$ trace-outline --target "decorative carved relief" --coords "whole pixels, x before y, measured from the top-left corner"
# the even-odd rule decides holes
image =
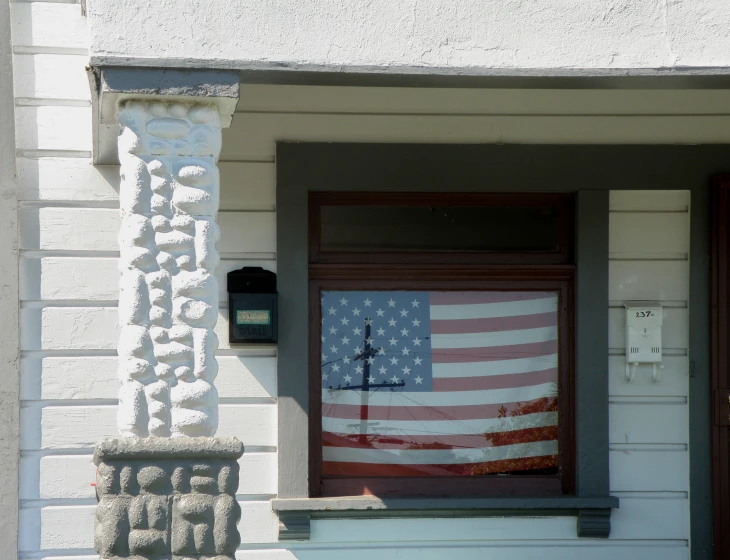
[[[96,510],[95,531],[95,548],[102,560],[121,559],[147,560],[169,558],[212,560],[232,560],[240,540],[237,525],[240,519],[240,508],[234,496],[238,486],[239,466],[236,460],[242,454],[242,445],[236,440],[225,441],[202,438],[188,440],[178,449],[168,449],[158,441],[154,453],[150,453],[151,445],[138,443],[148,440],[107,440],[98,446],[94,457],[98,468],[96,489],[99,502]]]
[[[220,234],[216,221],[219,202],[219,175],[216,163],[221,147],[221,122],[215,105],[135,101],[122,102],[118,115],[121,128],[118,144],[121,173],[120,200],[122,219],[119,237],[121,271],[119,309],[121,332],[118,349],[121,387],[119,394],[118,425],[120,434],[126,436],[209,436],[215,433],[218,421],[217,394],[213,382],[217,374],[216,351],[219,343],[213,329],[217,320],[218,288],[214,272],[219,260],[216,244]]]

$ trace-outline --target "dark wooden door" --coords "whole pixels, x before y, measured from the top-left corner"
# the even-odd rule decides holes
[[[716,560],[727,560],[730,556],[730,355],[730,174],[713,177],[711,205],[712,219],[712,284],[711,307],[713,412],[712,454],[713,462],[714,556]]]

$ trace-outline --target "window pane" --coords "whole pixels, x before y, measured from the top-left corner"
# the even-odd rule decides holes
[[[558,251],[558,213],[556,207],[463,207],[389,206],[321,206],[321,250],[328,251]]]
[[[322,296],[322,334],[321,341],[323,476],[469,476],[503,474],[556,474],[558,470],[558,296],[555,292],[351,291],[323,291]]]

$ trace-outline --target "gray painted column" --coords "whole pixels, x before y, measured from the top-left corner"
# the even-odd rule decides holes
[[[3,322],[3,335],[0,339],[0,512],[0,559],[13,560],[17,558],[18,541],[19,483],[19,322],[17,189],[15,161],[14,108],[13,78],[9,2],[0,2],[0,93],[0,316]]]

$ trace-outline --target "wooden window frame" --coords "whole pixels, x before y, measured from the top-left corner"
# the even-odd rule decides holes
[[[341,192],[310,192],[309,197],[309,262],[323,264],[345,263],[354,264],[378,263],[383,264],[421,263],[428,264],[440,263],[471,264],[569,264],[574,262],[574,196],[564,193],[531,193],[515,194],[493,193],[414,193],[392,192],[387,193]],[[488,207],[524,207],[547,206],[556,208],[558,212],[558,251],[455,251],[451,252],[435,251],[406,252],[390,251],[367,252],[363,251],[352,252],[324,251],[320,249],[321,233],[321,218],[320,207],[325,206],[397,206],[414,207],[418,206],[465,207],[479,206]]]
[[[517,495],[542,496],[574,495],[576,490],[575,425],[575,312],[574,219],[575,197],[570,194],[413,193],[350,193],[310,192],[308,200],[309,228],[309,497],[330,497],[359,495],[429,497]],[[322,477],[320,344],[321,328],[321,290],[365,289],[364,281],[371,290],[433,290],[553,291],[559,293],[559,466],[559,474],[470,477]],[[434,252],[326,252],[319,249],[321,219],[320,207],[324,205],[412,206],[552,206],[558,208],[559,248],[553,252]]]

